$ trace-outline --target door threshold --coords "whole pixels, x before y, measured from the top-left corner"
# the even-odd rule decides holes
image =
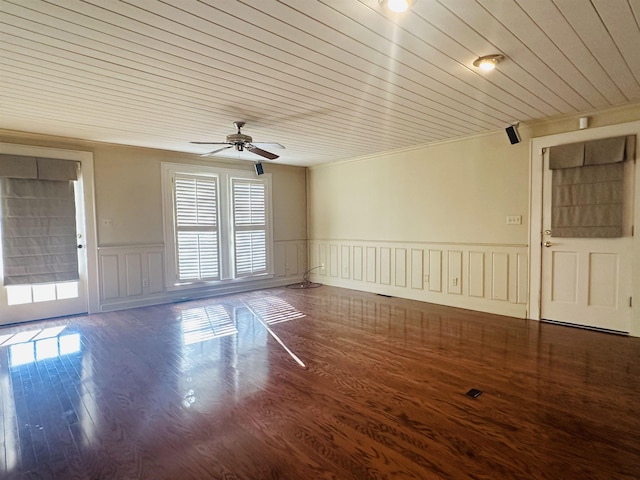
[[[563,326],[595,331],[603,333],[615,334],[616,335],[628,336],[629,332],[603,328],[566,322],[548,319],[541,319],[541,322]]]

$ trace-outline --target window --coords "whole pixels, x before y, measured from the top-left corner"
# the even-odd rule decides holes
[[[235,273],[237,277],[267,272],[266,247],[266,219],[265,186],[263,181],[255,180],[232,179],[235,261]]]
[[[218,216],[217,177],[206,178],[176,173],[174,177],[174,221],[176,232],[178,279],[182,281],[194,280],[219,280],[219,253]]]
[[[0,154],[0,278],[6,294],[6,301],[8,306],[79,298],[79,270],[77,220],[76,212],[80,200],[78,194],[79,163],[71,160]]]
[[[271,274],[270,259],[271,244],[270,223],[270,175],[264,175],[258,180],[253,172],[229,170],[220,168],[165,163],[163,167],[163,174],[168,285],[178,288],[203,283],[229,282],[265,276]]]

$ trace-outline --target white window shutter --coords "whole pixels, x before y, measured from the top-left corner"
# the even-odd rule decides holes
[[[174,180],[175,220],[177,243],[177,271],[179,280],[216,280],[220,277],[219,256],[218,210],[218,197],[217,178],[190,175],[176,174]]]
[[[232,184],[233,212],[234,240],[235,253],[234,257],[236,277],[248,276],[267,272],[267,258],[266,191],[264,182],[259,180],[233,179]]]

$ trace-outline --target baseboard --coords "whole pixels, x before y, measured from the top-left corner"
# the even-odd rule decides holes
[[[425,302],[486,313],[525,319],[527,318],[527,305],[498,300],[492,300],[484,298],[472,298],[462,295],[428,292],[424,290],[389,286],[382,286],[378,284],[363,282],[357,282],[335,278],[312,275],[311,280],[327,285],[400,298]]]
[[[171,303],[188,301],[256,290],[278,287],[301,282],[303,277],[288,277],[286,278],[275,278],[267,280],[262,280],[258,282],[246,282],[227,285],[196,289],[165,292],[157,294],[133,297],[104,302],[100,305],[100,312],[106,312]]]

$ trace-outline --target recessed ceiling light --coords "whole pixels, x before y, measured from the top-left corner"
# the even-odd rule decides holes
[[[480,57],[473,62],[473,65],[483,70],[488,71],[493,70],[499,62],[500,63],[505,57],[500,54],[495,54],[493,55],[488,55]]]
[[[385,8],[395,13],[402,13],[408,10],[409,7],[413,4],[414,0],[379,0],[379,4]]]

